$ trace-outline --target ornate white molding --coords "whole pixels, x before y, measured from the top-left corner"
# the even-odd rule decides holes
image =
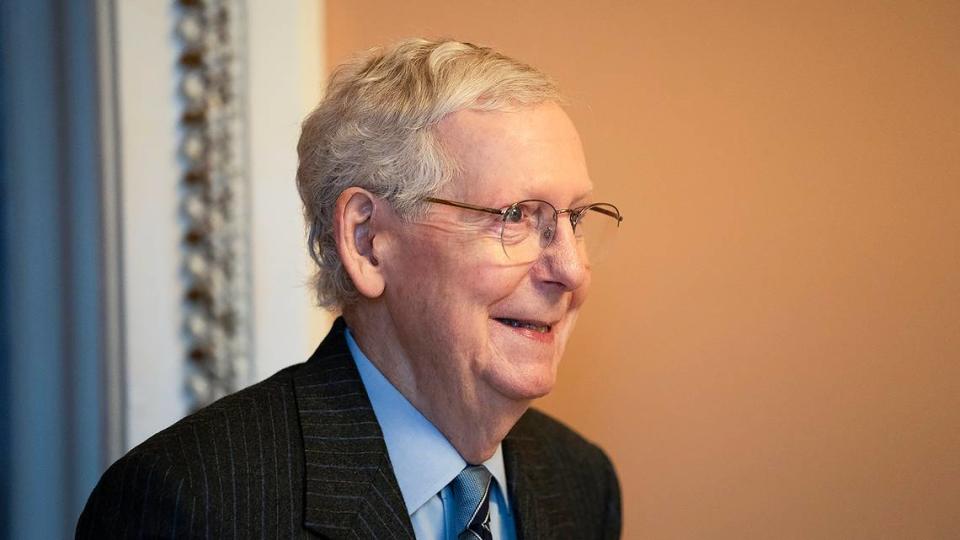
[[[245,141],[245,7],[241,0],[178,0],[177,32],[182,47],[179,59],[179,86],[182,100],[179,139],[179,149],[183,168],[180,196],[183,231],[182,246],[184,286],[183,316],[185,331],[185,356],[188,366],[186,383],[191,408],[198,409],[250,383],[252,369],[251,322],[250,249],[248,180]]]

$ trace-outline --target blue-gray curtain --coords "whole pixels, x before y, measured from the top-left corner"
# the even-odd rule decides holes
[[[0,536],[19,539],[72,537],[73,526],[83,503],[104,465],[103,335],[101,186],[96,23],[96,6],[93,2],[66,0],[3,0],[0,4],[0,119],[3,125],[0,134],[0,286],[0,350],[3,387],[0,391],[0,467],[3,509]]]

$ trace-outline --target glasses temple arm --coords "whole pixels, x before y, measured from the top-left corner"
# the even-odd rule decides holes
[[[619,210],[612,210],[605,208],[601,206],[588,206],[584,208],[584,211],[589,210],[595,211],[601,213],[617,220],[618,223],[623,221],[623,217],[620,215]]]
[[[428,197],[423,199],[424,201],[434,203],[455,207],[472,210],[480,211],[497,215],[503,215],[506,209],[496,209],[487,207],[477,206],[465,203],[456,202],[437,198]]]

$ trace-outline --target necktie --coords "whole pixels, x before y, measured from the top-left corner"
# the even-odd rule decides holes
[[[492,540],[489,522],[489,503],[492,475],[483,465],[466,467],[450,484],[452,497],[455,504],[455,530],[459,531],[458,540]]]

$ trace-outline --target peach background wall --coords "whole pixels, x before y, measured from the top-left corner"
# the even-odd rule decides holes
[[[592,296],[568,350],[557,391],[540,404],[606,448],[618,467],[625,495],[625,538],[947,538],[960,532],[960,62],[960,4],[953,2],[695,2],[445,1],[409,2],[355,0],[326,3],[327,65],[336,65],[354,51],[410,35],[447,36],[488,44],[542,68],[559,80],[572,102],[569,109],[582,134],[595,183],[603,197],[617,203],[626,215],[616,265],[596,272]]]

